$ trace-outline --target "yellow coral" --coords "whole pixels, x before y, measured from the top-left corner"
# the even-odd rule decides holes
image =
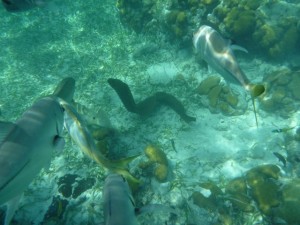
[[[178,13],[176,18],[176,22],[178,23],[182,23],[186,22],[187,18],[187,16],[185,12],[183,11],[182,11]]]
[[[277,36],[275,31],[273,27],[267,24],[265,24],[259,28],[254,34],[254,40],[262,46],[262,47],[267,48],[273,45],[277,40]]]
[[[221,80],[219,76],[209,76],[209,77],[205,79],[201,82],[197,88],[197,93],[201,95],[206,94],[208,94],[210,90],[214,87],[219,85],[220,81]]]
[[[276,184],[273,180],[268,179],[268,180],[261,181],[261,180],[255,184],[252,188],[252,195],[258,205],[260,210],[266,215],[271,215],[272,211],[272,208],[275,207],[279,206],[280,202],[280,194],[281,194],[280,190],[280,186]]]
[[[144,151],[146,155],[149,159],[150,161],[165,165],[169,165],[168,164],[167,158],[165,154],[162,150],[157,147],[153,145],[148,145],[145,149]]]
[[[279,208],[277,209],[276,210],[274,214],[280,218],[281,218],[287,222],[287,224],[290,224],[295,225],[300,223],[299,204],[300,206],[300,191],[299,193],[300,187],[300,181],[299,179],[295,179],[290,181],[285,185],[283,187],[283,201]]]
[[[154,177],[155,177],[157,181],[161,182],[161,183],[166,181],[167,179],[168,171],[168,167],[167,165],[159,164],[155,169],[154,173]]]
[[[255,12],[252,10],[247,10],[244,8],[234,7],[227,15],[225,19],[224,20],[225,29],[235,37],[250,35],[254,30],[256,25],[256,21]]]
[[[258,166],[248,171],[246,175],[247,179],[248,179],[251,177],[256,177],[260,178],[260,177],[264,179],[268,178],[272,178],[277,180],[279,177],[280,172],[280,168],[278,166],[271,164],[266,164],[264,165]],[[249,183],[249,180],[248,181]]]
[[[165,154],[162,150],[157,147],[153,145],[148,145],[145,149],[145,155],[148,157],[149,161],[141,163],[139,165],[140,168],[144,169],[151,166],[154,166],[154,172],[153,174],[157,181],[160,182],[165,182],[167,179],[168,174],[169,170],[168,166],[168,162],[167,158]]]
[[[229,103],[232,107],[236,107],[238,103],[238,99],[237,96],[232,94],[233,93],[229,93],[223,97],[225,98],[225,99],[227,103]]]
[[[217,87],[212,88],[208,94],[209,103],[211,107],[216,107],[218,102],[220,93],[221,93],[222,87],[220,86],[215,86]]]

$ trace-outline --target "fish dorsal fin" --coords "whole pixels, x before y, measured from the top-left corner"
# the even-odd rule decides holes
[[[231,45],[231,47],[230,45],[231,49],[237,51],[237,50],[242,51],[246,53],[248,53],[248,50],[238,45]]]
[[[10,122],[0,121],[0,143],[2,143],[5,138],[10,131],[13,127],[15,124]]]

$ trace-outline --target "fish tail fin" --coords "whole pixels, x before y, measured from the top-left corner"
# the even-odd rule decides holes
[[[138,154],[138,155],[131,156],[129,157],[123,158],[116,160],[112,160],[111,159],[110,164],[109,168],[124,169],[126,169],[127,168],[129,163],[141,155],[142,154]]]
[[[262,95],[265,91],[265,86],[262,84],[249,84],[246,88],[248,89],[250,93],[252,98],[256,98]]]
[[[256,98],[262,95],[265,91],[265,86],[262,84],[249,84],[247,87],[247,88],[249,91],[251,96],[253,107],[255,118],[257,128],[258,126],[257,113],[255,103],[255,98]]]

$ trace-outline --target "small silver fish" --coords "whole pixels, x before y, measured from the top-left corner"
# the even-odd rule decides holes
[[[105,180],[103,191],[103,198],[104,220],[104,225],[138,225],[135,213],[135,204],[128,184],[126,180],[122,175],[116,174],[109,174]]]
[[[5,220],[5,225],[8,225],[12,218],[21,194],[44,167],[49,167],[52,155],[54,149],[62,149],[64,142],[61,136],[63,125],[63,110],[54,96],[50,96],[42,98],[35,103],[14,123],[4,122],[0,122],[0,205],[8,202],[8,207]]]
[[[203,59],[215,70],[221,75],[223,76],[226,81],[243,86],[246,90],[250,91],[252,97],[256,97],[262,94],[265,89],[263,85],[252,84],[241,69],[237,61],[233,52],[233,49],[237,50],[241,50],[247,53],[247,50],[239,46],[231,45],[230,40],[225,39],[215,30],[213,28],[206,25],[202,25],[199,29],[193,36],[193,44],[195,48],[200,54]]]
[[[28,10],[34,8],[38,6],[42,6],[46,4],[43,0],[2,0],[2,3],[6,10],[10,12],[19,12]]]
[[[86,155],[95,161],[99,164],[113,171],[118,171],[123,169],[127,167],[128,163],[134,159],[140,155],[138,155],[118,160],[110,160],[105,157],[97,148],[95,144],[95,140],[93,138],[85,120],[75,109],[72,105],[61,99],[60,100],[60,105],[64,108],[65,112],[64,117],[64,123],[67,130],[72,139]]]
[[[84,119],[75,109],[72,105],[61,99],[60,102],[61,106],[63,107],[65,111],[64,118],[64,125],[72,139],[85,154],[92,159],[104,165],[108,163],[106,159],[97,151],[94,139],[93,140],[92,136]]]

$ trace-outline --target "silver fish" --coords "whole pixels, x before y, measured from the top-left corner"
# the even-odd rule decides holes
[[[2,0],[2,3],[6,10],[10,12],[19,12],[28,10],[34,8],[38,6],[42,6],[46,4],[45,3],[43,0]]]
[[[206,25],[202,25],[199,29],[193,36],[193,44],[195,48],[200,54],[201,56],[208,64],[210,66],[220,74],[223,76],[226,81],[243,86],[246,90],[250,91],[252,97],[256,97],[262,94],[265,90],[263,85],[252,84],[241,69],[237,61],[233,52],[233,49],[240,50],[247,52],[247,50],[241,47],[235,45],[231,45],[230,40],[224,39],[216,30]]]
[[[64,124],[69,134],[72,139],[85,154],[92,159],[105,165],[107,164],[107,160],[103,157],[99,153],[96,148],[95,142],[89,130],[85,120],[84,119],[75,109],[72,105],[61,99],[60,98],[60,103],[62,107],[63,107],[65,111],[64,118]]]
[[[56,96],[51,96],[42,98],[36,102],[14,123],[4,122],[0,122],[0,205],[8,202],[8,207],[5,220],[6,225],[11,221],[19,199],[22,193],[43,168],[49,167],[52,155],[54,149],[62,149],[64,142],[60,135],[61,135],[63,127],[63,109],[58,102]]]
[[[75,109],[72,105],[61,99],[60,100],[60,105],[64,108],[65,112],[64,117],[64,123],[67,130],[72,139],[85,154],[99,164],[111,170],[119,173],[123,169],[127,167],[128,163],[140,155],[138,155],[118,160],[110,160],[105,157],[97,148],[95,144],[95,141],[92,136],[87,124],[85,120]]]
[[[131,191],[128,184],[126,180],[122,175],[116,174],[109,174],[105,180],[103,191],[103,195],[104,223],[106,225],[136,225],[138,224],[135,213],[135,207],[134,200],[132,196]]]

